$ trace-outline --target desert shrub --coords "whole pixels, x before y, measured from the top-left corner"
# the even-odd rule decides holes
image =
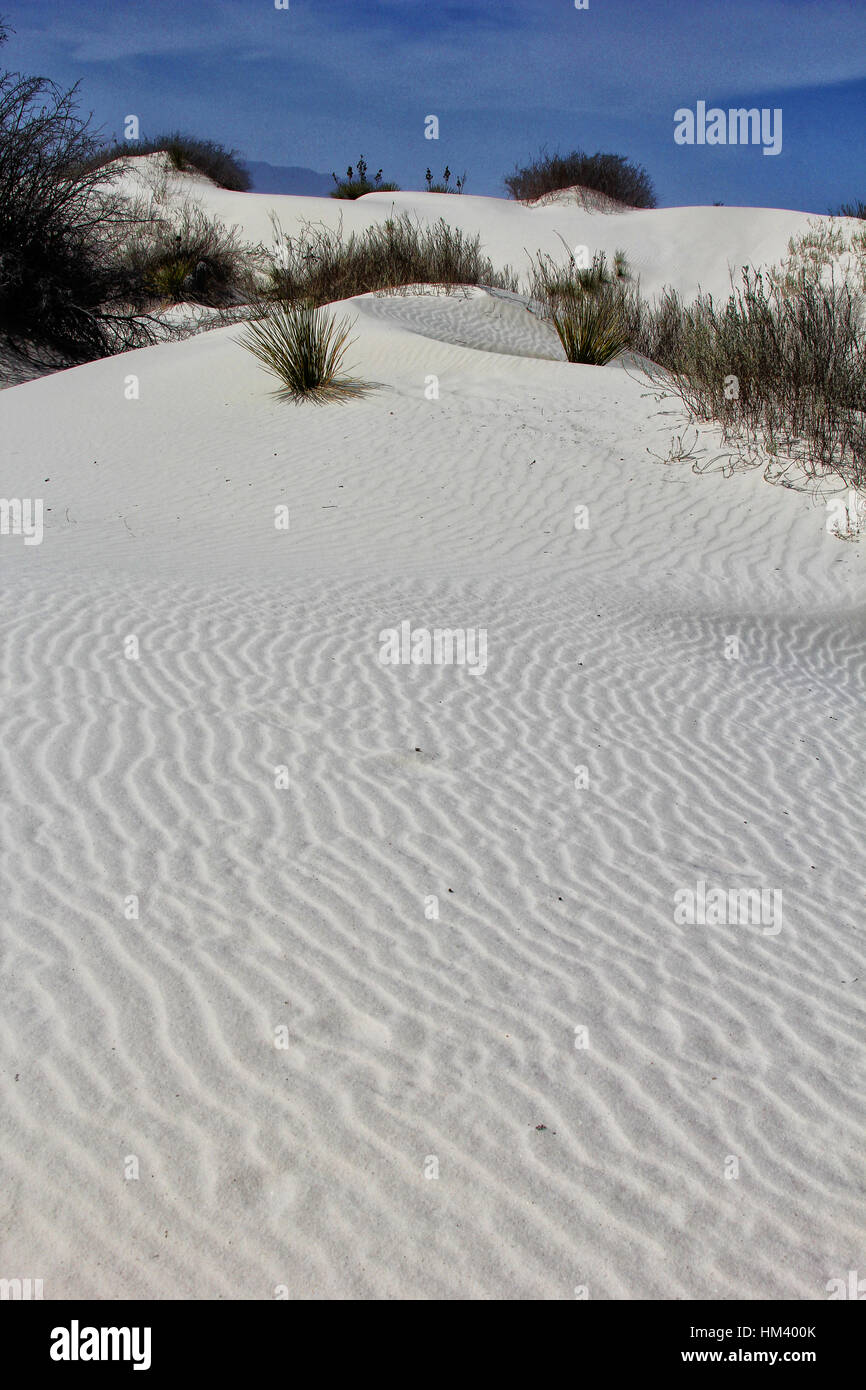
[[[382,182],[382,169],[379,170],[371,182],[367,176],[368,166],[363,156],[360,156],[357,163],[357,172],[349,165],[345,180],[338,180],[336,173],[331,173],[336,186],[331,192],[331,197],[342,199],[356,199],[367,193],[377,191],[399,191],[399,185],[389,182]]]
[[[866,219],[866,202],[859,200],[854,203],[844,203],[833,209],[829,210],[831,216],[846,217],[858,219],[862,220]]]
[[[113,256],[119,239],[126,234],[135,217],[126,203],[108,189],[109,171],[87,165],[98,145],[87,122],[77,116],[77,88],[65,91],[46,79],[4,71],[0,73],[0,334],[18,350],[32,357],[69,362],[85,361],[152,340],[149,326],[131,316],[127,309],[130,288],[129,277]]]
[[[343,360],[350,343],[349,336],[352,326],[348,320],[337,321],[330,313],[309,301],[260,303],[258,313],[239,340],[282,385],[277,394],[292,399],[322,401],[334,397],[344,399],[363,390],[363,384],[341,372]]]
[[[158,301],[165,303],[193,302],[216,307],[249,301],[256,296],[259,275],[265,271],[265,249],[242,244],[237,227],[227,228],[220,220],[209,216],[197,205],[186,203],[177,214],[160,214],[142,218],[120,251],[120,260],[132,283],[132,297],[139,306]]]
[[[251,185],[250,175],[242,162],[238,151],[227,149],[219,143],[175,132],[152,138],[100,146],[88,155],[87,168],[97,168],[132,157],[165,152],[173,168],[179,171],[196,171],[208,177],[219,187],[232,191],[248,191]]]
[[[629,303],[629,346],[654,362],[649,373],[662,388],[678,396],[693,419],[720,422],[724,437],[746,457],[751,446],[801,462],[811,476],[834,472],[854,487],[866,485],[866,346],[862,329],[863,302],[855,286],[804,269],[795,285],[781,277],[745,267],[741,283],[721,306],[705,294],[686,306],[673,291],[667,291],[659,303],[649,306],[632,297]]]
[[[306,224],[295,238],[284,236],[278,224],[274,223],[278,246],[277,262],[272,271],[273,295],[290,301],[308,299],[320,305],[366,293],[421,283],[444,285],[482,285],[517,290],[516,276],[507,268],[498,272],[481,251],[479,235],[473,237],[439,219],[434,225],[425,228],[404,214],[343,239],[342,231]]]
[[[541,150],[525,167],[517,167],[504,181],[510,195],[522,201],[534,201],[546,194],[577,185],[593,190],[630,207],[651,208],[656,207],[656,198],[650,177],[642,166],[629,162],[624,156],[598,152],[592,155],[577,151],[564,155],[556,154],[550,155]]]

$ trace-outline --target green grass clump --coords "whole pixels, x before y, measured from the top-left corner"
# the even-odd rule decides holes
[[[583,292],[568,298],[563,298],[550,315],[569,362],[601,366],[605,365],[621,353],[628,345],[628,328],[621,298],[609,286],[594,292]]]
[[[261,306],[259,316],[252,320],[239,340],[282,385],[277,394],[288,399],[319,401],[361,394],[363,383],[341,373],[343,359],[350,344],[349,337],[352,325],[348,320],[337,321],[331,314],[308,301],[295,303],[273,302]]]
[[[150,208],[150,216],[142,217],[126,238],[119,254],[119,260],[130,283],[129,295],[133,302],[145,307],[153,301],[172,304],[190,302],[216,307],[248,302],[254,297],[257,275],[263,271],[265,258],[263,248],[242,244],[236,227],[229,228],[194,204],[186,203],[178,210],[167,213]]]
[[[173,304],[183,302],[186,296],[185,285],[190,283],[195,274],[196,262],[183,257],[173,257],[153,266],[145,280],[146,287],[157,299]]]

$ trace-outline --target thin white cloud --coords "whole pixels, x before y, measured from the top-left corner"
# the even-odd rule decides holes
[[[275,10],[267,0],[212,0],[206,4],[177,6],[176,0],[149,0],[149,4],[93,6],[80,3],[71,16],[40,8],[45,23],[18,25],[17,47],[28,52],[59,50],[76,63],[112,65],[133,58],[187,55],[205,60],[228,56],[243,63],[243,80],[249,81],[250,64],[260,63],[263,93],[277,79],[281,60],[295,73],[292,98],[306,102],[326,85],[324,107],[348,93],[363,101],[375,77],[380,100],[413,101],[435,108],[531,110],[544,107],[575,111],[601,109],[624,118],[658,110],[661,102],[688,102],[700,95],[710,100],[729,92],[748,94],[841,82],[866,77],[866,5],[842,0],[815,5],[814,0],[726,0],[725,4],[697,5],[691,0],[661,0],[647,5],[630,0],[595,0],[588,12],[542,0],[502,0],[493,10],[501,22],[492,25],[490,10],[475,24],[471,4],[449,5],[413,17],[404,0],[319,5],[299,0],[289,12]]]

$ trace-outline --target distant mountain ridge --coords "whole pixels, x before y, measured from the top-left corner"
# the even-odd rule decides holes
[[[328,196],[334,185],[331,174],[324,174],[302,166],[275,166],[267,162],[246,160],[245,163],[252,181],[251,191],[258,193],[287,194],[306,196]]]

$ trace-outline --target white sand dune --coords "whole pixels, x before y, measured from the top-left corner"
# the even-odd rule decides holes
[[[528,205],[492,197],[406,192],[374,193],[354,201],[328,198],[239,193],[216,188],[203,175],[170,173],[162,181],[170,199],[197,203],[229,226],[236,225],[251,242],[274,246],[274,217],[284,233],[293,234],[303,222],[356,233],[391,216],[405,214],[425,226],[441,219],[471,235],[480,234],[485,252],[497,268],[507,264],[523,273],[528,257],[544,251],[559,261],[566,260],[565,246],[604,252],[610,264],[616,249],[622,249],[643,293],[651,297],[667,285],[688,296],[700,289],[717,295],[729,293],[732,270],[738,282],[742,266],[778,262],[786,253],[789,239],[828,219],[795,211],[746,207],[689,207],[628,211],[619,215],[590,210],[575,200]],[[155,155],[128,160],[130,172],[116,185],[131,194],[149,195],[161,182]]]
[[[863,807],[863,547],[834,540],[814,499],[743,472],[728,478],[661,462],[680,420],[631,370],[571,366],[513,298],[483,293],[359,298],[353,362],[375,390],[340,407],[282,404],[232,326],[16,386],[0,394],[5,494],[46,499],[44,543],[0,537],[4,787],[3,1272],[44,1278],[45,1297],[269,1298],[283,1285],[293,1298],[568,1298],[824,1298],[826,1282],[862,1265]],[[727,265],[779,257],[802,215],[753,209],[676,209],[611,217],[558,206],[528,210],[491,199],[399,195],[478,228],[495,262],[567,239],[626,250],[645,286],[726,287]],[[382,666],[379,632],[401,624],[487,629],[488,669]],[[674,893],[698,882],[782,891],[783,927],[675,925]],[[335,214],[328,201],[207,192],[208,205],[258,236],[274,203],[283,221]],[[359,225],[385,207],[384,197],[336,209]],[[128,374],[139,377],[140,400],[124,399]],[[278,505],[290,507],[289,532],[274,527]],[[589,529],[575,530],[575,506],[589,507]]]

